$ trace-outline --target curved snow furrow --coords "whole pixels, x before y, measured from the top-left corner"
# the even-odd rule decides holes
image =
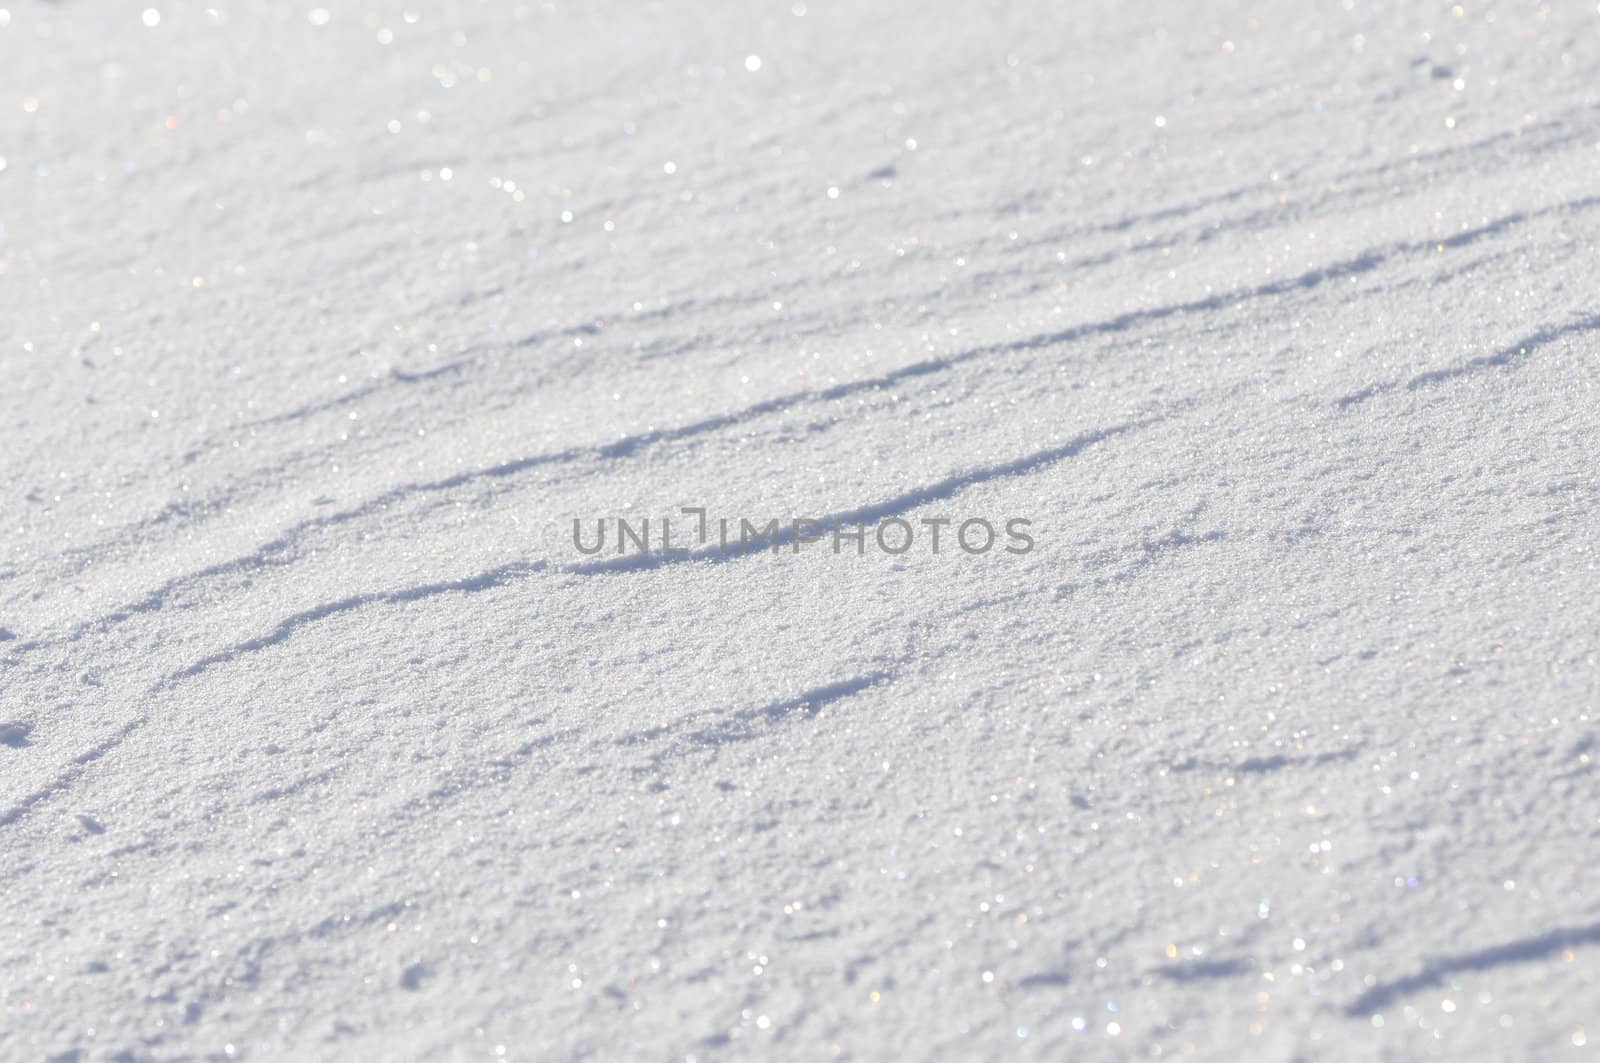
[[[594,336],[603,331],[596,323],[587,322],[554,331],[539,331],[504,345],[480,344],[466,352],[478,355],[416,374],[392,368],[388,376],[347,392],[309,402],[295,409],[226,426],[203,436],[181,456],[184,463],[196,462],[237,435],[238,430],[266,427],[298,429],[306,418],[334,412],[368,398],[436,380],[446,380],[459,387],[459,372],[475,361],[488,366],[482,357],[494,350],[511,350],[536,345],[553,337]],[[552,372],[557,366],[542,364],[536,381],[508,391],[502,383],[484,378],[475,385],[491,404],[462,402],[449,409],[434,408],[436,427],[473,423],[490,410],[511,410],[554,378],[567,383],[606,369],[587,353],[561,360],[573,372]],[[168,507],[169,515],[186,514],[200,519],[215,514],[282,481],[286,472],[295,467],[314,467],[326,460],[329,443],[305,448],[278,449],[273,465],[261,468],[253,478],[233,477],[226,492],[216,497],[186,500],[182,508]],[[147,541],[150,529],[168,524],[166,520],[146,519],[93,543],[65,548],[57,557],[71,562],[68,572],[78,572],[102,559],[106,549]],[[732,346],[725,327],[679,341],[678,350]],[[411,424],[398,424],[395,438],[364,438],[366,456],[399,442],[410,442]],[[830,325],[820,314],[809,335],[832,335],[860,321],[843,321],[835,315]],[[770,301],[769,292],[752,294],[748,299],[752,307]],[[384,422],[366,410],[363,423]],[[175,531],[187,528],[194,521],[185,520],[171,526]],[[617,320],[612,329],[631,324],[630,317]],[[753,334],[747,338],[751,344],[768,337]],[[620,357],[634,356],[635,352],[618,350]],[[938,293],[930,290],[923,298],[931,298]]]
[[[932,483],[904,491],[890,499],[824,515],[817,520],[826,529],[861,523],[867,524],[902,515],[932,503],[949,499],[967,488],[1038,472],[1101,442],[1158,423],[1169,415],[1157,418],[1130,422],[1084,433],[1062,444],[1034,452],[1009,461],[967,470]],[[686,562],[721,563],[795,543],[796,527],[792,524],[783,527],[771,538],[704,547],[681,554],[660,553],[634,553],[596,561],[562,566],[561,571],[585,576],[651,570]]]
[[[1425,293],[1457,280],[1481,275],[1490,266],[1503,266],[1520,254],[1520,249],[1515,247],[1498,250],[1492,250],[1442,269],[1433,270],[1424,274],[1384,284],[1375,289],[1364,290],[1341,302],[1341,306],[1355,306],[1379,296],[1391,296],[1398,293],[1420,290]]]
[[[1592,106],[1568,107],[1556,117],[1530,123],[1511,131],[1500,131],[1463,143],[1405,154],[1401,158],[1347,170],[1335,175],[1335,182],[1373,177],[1386,179],[1401,173],[1412,175],[1423,172],[1444,177],[1482,176],[1484,162],[1514,164],[1520,168],[1542,155],[1570,148],[1589,149],[1599,126]],[[1457,164],[1442,170],[1435,169],[1435,164],[1446,161]],[[1499,150],[1509,146],[1513,151]]]
[[[83,752],[74,756],[67,765],[51,781],[27,794],[0,814],[0,828],[11,825],[33,810],[38,805],[63,793],[93,764],[120,746],[148,721],[148,715],[140,715],[126,722]]]
[[[1337,399],[1334,404],[1341,409],[1358,406],[1373,398],[1399,391],[1417,391],[1451,383],[1487,370],[1518,365],[1544,348],[1563,339],[1600,330],[1600,313],[1558,325],[1547,326],[1491,353],[1466,360],[1451,366],[1419,373],[1402,382],[1397,381],[1371,385]]]
[[[1059,600],[1072,597],[1086,590],[1098,589],[1130,583],[1140,578],[1148,568],[1160,564],[1176,553],[1228,541],[1228,533],[1215,529],[1193,533],[1176,528],[1158,538],[1148,538],[1131,549],[1101,551],[1082,560],[1090,563],[1090,570],[1108,568],[1114,562],[1122,562],[1113,572],[1085,576],[1083,580],[1067,580],[1056,585],[1053,592]]]
[[[1557,928],[1543,933],[1480,950],[1443,955],[1428,959],[1417,973],[1376,984],[1353,999],[1344,1009],[1346,1016],[1363,1019],[1415,994],[1444,984],[1457,975],[1468,972],[1479,972],[1503,966],[1534,963],[1578,946],[1600,944],[1600,921],[1589,924]]]
[[[680,429],[668,431],[655,432],[595,449],[600,456],[620,456],[644,445],[678,437],[682,434],[697,434],[702,431],[711,431],[734,423],[733,419],[723,418],[717,418]],[[919,363],[877,379],[884,384],[893,383],[894,379],[907,378],[950,367],[959,361],[985,353],[988,349],[979,349],[967,354],[957,355],[957,359],[944,361],[937,366],[932,363]],[[1454,245],[1460,245],[1478,237],[1486,232],[1496,232],[1523,219],[1522,214],[1504,219],[1495,226],[1485,227],[1485,231],[1453,237],[1447,241]],[[539,464],[539,458],[521,463],[510,463],[506,466],[486,471],[484,475],[508,475],[532,464]],[[823,399],[834,399],[855,390],[860,384],[847,384],[836,388],[820,392]],[[435,483],[435,490],[439,490],[463,483],[472,478],[472,474],[465,474]],[[750,413],[757,415],[782,408],[772,403],[758,403],[757,407],[750,408]],[[1268,285],[1261,290],[1270,293],[1280,290],[1287,290],[1282,285]],[[262,640],[254,640],[249,644],[243,644],[247,648],[256,648],[267,643]],[[1123,319],[1116,319],[1109,324],[1113,328],[1123,328]],[[160,604],[160,600],[150,600],[143,607],[153,608]],[[1056,335],[1056,339],[1065,339],[1067,335]],[[218,567],[218,573],[230,567]],[[330,520],[339,520],[338,515],[333,515]],[[1321,280],[1317,275],[1312,275],[1312,279]],[[1364,267],[1367,263],[1357,263]]]
[[[1312,767],[1354,761],[1366,748],[1366,743],[1358,743],[1335,751],[1312,754],[1277,754],[1250,757],[1234,762],[1215,760],[1203,760],[1193,755],[1170,765],[1170,770],[1176,772],[1203,771],[1220,776],[1232,776],[1270,773],[1286,769]]]
[[[864,692],[898,683],[913,664],[941,662],[949,649],[927,652],[921,632],[924,628],[935,631],[982,610],[1003,606],[1011,608],[1028,599],[1044,599],[1049,593],[1049,587],[1031,587],[1008,594],[990,595],[980,583],[972,588],[978,594],[926,617],[909,631],[903,651],[877,657],[871,666],[850,669],[857,674],[811,686],[799,694],[739,709],[697,709],[608,740],[611,747],[626,749],[649,747],[648,763],[654,771],[665,771],[678,756],[719,746],[727,742],[755,740],[773,734],[771,725],[810,719],[836,703],[846,701]]]
[[[335,411],[372,396],[395,388],[443,380],[457,375],[482,357],[469,350],[460,352],[462,357],[426,369],[409,371],[391,367],[387,373],[361,386],[326,398],[314,400],[286,411],[229,425],[227,431],[230,436],[239,431],[282,425],[293,425],[320,414]],[[201,440],[184,455],[188,461],[202,456],[210,445],[221,445],[214,432],[210,438]]]
[[[831,706],[874,688],[894,684],[895,671],[881,669],[814,687],[794,696],[755,707],[725,712],[712,711],[691,713],[664,724],[615,739],[611,744],[624,748],[658,744],[663,739],[667,745],[654,749],[649,755],[649,764],[658,772],[668,760],[687,752],[719,748],[731,742],[754,740],[767,733],[775,725],[818,716]],[[709,720],[700,726],[692,726],[698,720]]]
[[[245,424],[257,424],[276,423],[285,419],[291,421],[299,417],[338,406],[370,393],[372,387],[364,387],[356,392],[351,392],[324,400],[319,400],[297,410],[252,421]],[[1247,192],[1266,187],[1257,185],[1245,189],[1239,189],[1217,197],[1210,197],[1197,203],[1150,212],[1150,218],[1162,218],[1162,216],[1178,216],[1201,207],[1206,203],[1221,202],[1236,199]],[[1065,235],[1078,235],[1088,232],[1104,231],[1109,232],[1122,231],[1132,224],[1136,223],[1136,218],[1126,216],[1108,222],[1075,227]],[[1275,207],[1274,210],[1266,211],[1260,215],[1275,224],[1283,224],[1293,221],[1293,210],[1285,207]],[[1217,229],[1235,229],[1242,224],[1237,218],[1232,221],[1221,221],[1211,224],[1193,236],[1198,240],[1205,240]],[[770,299],[771,290],[764,290],[747,297],[746,301],[753,306],[764,303]],[[1108,253],[1089,260],[1098,263],[1114,261],[1116,253]],[[1156,243],[1173,242],[1177,237],[1146,237]],[[1122,253],[1136,253],[1147,248],[1142,245],[1137,248],[1122,248]],[[930,298],[935,294],[931,291],[921,296],[907,296],[907,298]],[[406,375],[395,370],[394,379],[406,379]],[[997,272],[994,279],[1003,279],[1003,272]],[[949,295],[949,291],[941,290],[938,295]],[[513,346],[523,346],[524,341],[519,341]],[[539,335],[529,339],[540,339],[543,335]],[[1016,250],[1016,248],[1003,248],[1003,250]],[[618,319],[620,323],[628,319]]]
[[[1593,314],[1564,324],[1545,327],[1492,354],[1474,358],[1460,364],[1415,375],[1405,383],[1405,389],[1414,391],[1453,381],[1485,370],[1513,364],[1549,345],[1567,337],[1600,330],[1600,314]]]
[[[449,1056],[453,1054],[806,1056],[1227,1055],[1244,1038],[1264,1056],[1536,1056],[1595,1037],[1592,819],[1594,653],[1592,309],[1594,12],[1466,5],[972,5],[473,6],[350,11],[131,9],[87,1],[12,8],[0,70],[15,116],[0,282],[16,444],[1,463],[30,497],[5,529],[0,624],[32,639],[0,641],[0,876],[20,902],[0,906],[0,1056]],[[834,520],[989,509],[1037,517],[1040,549],[1027,557],[766,558],[590,579],[556,518],[693,501],[721,514],[838,511]]]
[[[546,561],[509,563],[470,577],[423,584],[396,590],[354,595],[301,610],[281,620],[268,632],[207,655],[171,673],[150,690],[154,694],[212,669],[283,643],[303,629],[322,620],[375,605],[406,603],[454,593],[472,593],[497,588],[544,571],[561,571],[580,575],[653,567],[681,560],[727,560],[762,550],[762,545],[753,544],[715,553],[709,551],[694,555],[632,555],[584,565],[555,566]],[[824,518],[824,524],[873,522],[949,498],[969,487],[1039,471],[1102,441],[1155,423],[1163,418],[1119,425],[1081,435],[1067,443],[1007,462],[968,471],[905,493],[881,503],[860,507]],[[826,701],[872,684],[863,683],[848,689],[835,683],[803,697]],[[778,545],[788,542],[793,528],[779,534]],[[126,727],[128,734],[145,722],[143,716]],[[800,704],[776,703],[774,711]],[[885,676],[876,672],[874,682]]]
[[[1191,237],[1195,244],[1206,244],[1227,233],[1265,234],[1281,228],[1302,225],[1314,221],[1345,221],[1359,210],[1393,202],[1395,195],[1392,183],[1374,182],[1349,189],[1327,186],[1319,187],[1314,195],[1292,199],[1234,217],[1210,223]],[[1501,228],[1508,228],[1534,217],[1542,217],[1569,210],[1581,210],[1593,207],[1595,196],[1585,196],[1576,200],[1529,212],[1516,211],[1495,220]],[[1587,146],[1581,134],[1575,132],[1563,138],[1555,147],[1579,150]],[[1462,245],[1454,240],[1459,234],[1440,239],[1448,248]],[[1575,158],[1574,166],[1587,165]],[[1501,169],[1514,173],[1509,164]]]
[[[804,389],[754,403],[740,410],[667,429],[650,431],[610,443],[526,457],[490,467],[394,488],[355,507],[302,521],[250,553],[208,566],[197,573],[172,578],[144,597],[105,616],[81,623],[67,633],[68,640],[108,623],[116,623],[161,605],[174,591],[219,574],[238,572],[275,562],[269,555],[286,552],[307,531],[358,519],[404,501],[408,496],[445,491],[477,481],[503,478],[546,465],[622,458],[646,447],[732,429],[756,419],[804,405],[833,402],[853,394],[870,391],[991,357],[1120,333],[1143,324],[1191,314],[1199,314],[1318,287],[1330,281],[1370,273],[1394,259],[1416,254],[1436,253],[1440,245],[1459,249],[1498,235],[1532,218],[1588,209],[1600,203],[1600,197],[1583,197],[1533,212],[1517,211],[1441,240],[1401,240],[1290,277],[1231,292],[1130,311],[1105,319],[1014,340],[977,346],[948,356],[918,361],[886,373],[820,389]],[[19,649],[30,649],[56,640],[24,643]]]
[[[1088,234],[1140,229],[1141,247],[1120,249],[1125,252],[1151,247],[1205,244],[1224,233],[1260,234],[1304,224],[1308,219],[1329,218],[1347,219],[1359,206],[1390,202],[1394,196],[1393,175],[1398,164],[1411,175],[1421,170],[1436,179],[1451,177],[1452,171],[1437,172],[1429,165],[1448,160],[1455,163],[1454,172],[1485,178],[1485,161],[1499,163],[1498,169],[1510,173],[1519,172],[1529,158],[1553,152],[1590,150],[1595,132],[1593,121],[1577,128],[1562,128],[1572,122],[1553,119],[1537,128],[1543,131],[1561,130],[1559,135],[1540,139],[1535,131],[1493,135],[1473,143],[1415,155],[1402,164],[1386,163],[1341,171],[1321,180],[1310,167],[1280,173],[1278,182],[1258,182],[1184,204],[1135,214],[1105,222],[1066,224],[1021,241],[1006,250],[1053,248]],[[1182,227],[1153,234],[1147,231],[1148,223],[1190,216],[1215,206],[1246,201],[1245,212],[1209,219],[1195,227]],[[1291,186],[1297,177],[1316,182],[1316,196],[1280,199],[1282,188]],[[1529,143],[1539,141],[1523,158],[1494,150],[1507,142]],[[1274,201],[1267,207],[1248,207],[1248,201],[1254,193]],[[1589,204],[1580,199],[1554,209],[1581,209]],[[1507,215],[1512,223],[1523,219]]]
[[[1553,212],[1578,211],[1594,206],[1595,197],[1584,197],[1534,212],[1514,212],[1477,229],[1451,235],[1436,242],[1452,248],[1463,246],[1485,236],[1490,236],[1535,217],[1545,216]],[[291,423],[308,415],[328,411],[391,386],[415,382],[406,374],[394,372],[389,380],[365,386],[352,393],[318,401],[281,415],[272,415],[251,424]],[[1171,312],[1189,312],[1219,307],[1221,296],[1170,308],[1157,308],[1146,311],[1137,311],[1104,324],[1103,329],[1114,329]],[[1240,294],[1241,298],[1278,294],[1288,289],[1296,282],[1286,282],[1280,285],[1264,285]],[[61,555],[97,560],[105,548],[103,544],[72,548]],[[596,330],[592,324],[587,323],[562,330],[558,334],[593,334]],[[757,415],[779,409],[775,404],[760,404],[753,410]],[[454,366],[448,365],[422,375],[431,378],[454,370]],[[957,356],[942,361],[940,369],[967,360],[966,356]],[[1401,251],[1426,247],[1426,241],[1418,241],[1408,246],[1398,245],[1395,249]],[[1056,335],[1064,340],[1083,334],[1076,329]],[[1314,273],[1303,275],[1299,283],[1305,284],[1320,279]],[[799,393],[781,401],[804,402],[806,395]],[[551,334],[537,333],[521,342],[542,340]],[[905,375],[916,375],[927,368],[909,366]],[[271,471],[274,480],[282,475],[282,462]],[[200,515],[218,510],[221,506],[210,506],[198,511]],[[445,487],[454,486],[463,481],[451,478],[444,482]],[[1337,265],[1330,269],[1331,275],[1338,275],[1346,271]],[[760,302],[761,295],[751,295],[752,302]],[[502,404],[515,403],[514,394]],[[186,520],[175,527],[186,527],[191,522]],[[139,527],[146,531],[152,525],[145,523]],[[1282,207],[1275,216],[1282,220]],[[539,459],[531,459],[533,464],[543,464]],[[422,490],[428,490],[430,485],[420,485]],[[870,387],[870,383],[863,381],[863,385]],[[1358,260],[1355,265],[1366,265]],[[307,460],[317,460],[309,455]]]
[[[295,544],[308,533],[364,518],[415,498],[478,483],[513,477],[527,470],[558,464],[608,461],[626,458],[647,448],[679,442],[740,427],[770,415],[809,405],[831,403],[859,394],[881,390],[909,380],[941,372],[1000,351],[1031,349],[1043,345],[1032,339],[977,347],[946,357],[916,362],[882,374],[818,389],[803,389],[751,404],[736,411],[669,428],[652,430],[608,443],[528,456],[485,468],[393,488],[354,507],[302,520],[251,551],[170,579],[143,596],[100,617],[77,624],[60,639],[28,640],[15,649],[31,649],[70,640],[162,607],[177,592],[220,575],[238,574],[289,563],[295,555]],[[1079,337],[1070,333],[1052,334],[1056,342]],[[1128,325],[1119,318],[1112,331],[1122,331]]]
[[[271,631],[208,655],[172,673],[152,689],[158,691],[217,666],[283,642],[305,626],[336,615],[373,605],[402,603],[449,593],[471,593],[496,587],[549,569],[581,575],[659,565],[678,560],[725,560],[762,550],[762,545],[752,544],[723,551],[708,551],[692,555],[631,555],[593,563],[557,566],[548,561],[512,562],[470,577],[434,582],[396,590],[354,595],[301,610],[277,623]],[[834,514],[824,521],[845,523],[872,522],[955,496],[960,491],[984,482],[1032,473],[1106,439],[1156,423],[1152,420],[1130,423],[1080,435],[1068,443],[1004,463],[971,470],[904,493],[888,501]],[[139,614],[158,611],[170,596],[188,585],[218,575],[289,563],[283,560],[268,561],[258,552],[242,565],[236,561],[212,567],[202,575],[172,582],[131,607],[79,627],[62,638],[27,642],[17,649],[28,650],[69,642]],[[778,546],[788,542],[793,528],[780,533]]]
[[[396,590],[355,595],[302,610],[283,619],[268,633],[235,644],[227,649],[210,654],[172,673],[153,689],[159,691],[200,674],[215,666],[233,662],[245,656],[284,642],[302,628],[333,616],[380,604],[401,604],[448,594],[470,594],[497,588],[545,570],[549,567],[546,561],[515,562],[493,568],[472,576],[417,585]]]

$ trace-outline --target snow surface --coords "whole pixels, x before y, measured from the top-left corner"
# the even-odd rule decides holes
[[[1593,3],[791,3],[271,4],[10,3],[0,17],[0,897],[0,1058],[594,1058],[1566,1058],[1600,1045],[1600,809],[1594,715],[1600,707],[1600,16]],[[573,549],[572,518],[675,516],[682,505],[724,516],[1030,517],[1038,547],[1025,555],[793,553],[601,564]]]

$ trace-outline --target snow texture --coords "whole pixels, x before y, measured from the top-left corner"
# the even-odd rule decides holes
[[[1595,715],[1600,708],[1600,14],[1593,3],[1241,2],[542,2],[331,5],[8,0],[0,25],[0,1057],[11,1059],[393,1059],[1568,1058],[1600,1045],[1600,812]],[[834,551],[825,541],[711,556],[580,554],[573,519],[682,520],[686,505],[720,518],[1032,519],[1033,551]]]

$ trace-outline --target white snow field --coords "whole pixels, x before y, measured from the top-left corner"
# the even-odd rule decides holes
[[[822,0],[304,4],[0,0],[0,1060],[1222,1059],[1560,1059],[1594,1054],[1600,1027],[1600,13],[1593,2],[953,3]],[[579,552],[572,520],[691,521],[681,506],[735,521],[841,516],[917,532],[906,553],[813,543],[692,554]],[[969,519],[1029,519],[1033,550],[966,553],[949,538]]]

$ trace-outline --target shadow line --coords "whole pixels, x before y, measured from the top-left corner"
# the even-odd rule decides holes
[[[1350,1016],[1364,1016],[1410,994],[1442,984],[1452,974],[1465,971],[1479,971],[1507,965],[1536,961],[1574,945],[1600,943],[1600,922],[1586,925],[1556,929],[1543,934],[1476,951],[1435,958],[1425,962],[1422,970],[1416,974],[1373,987],[1356,998],[1345,1010]]]

